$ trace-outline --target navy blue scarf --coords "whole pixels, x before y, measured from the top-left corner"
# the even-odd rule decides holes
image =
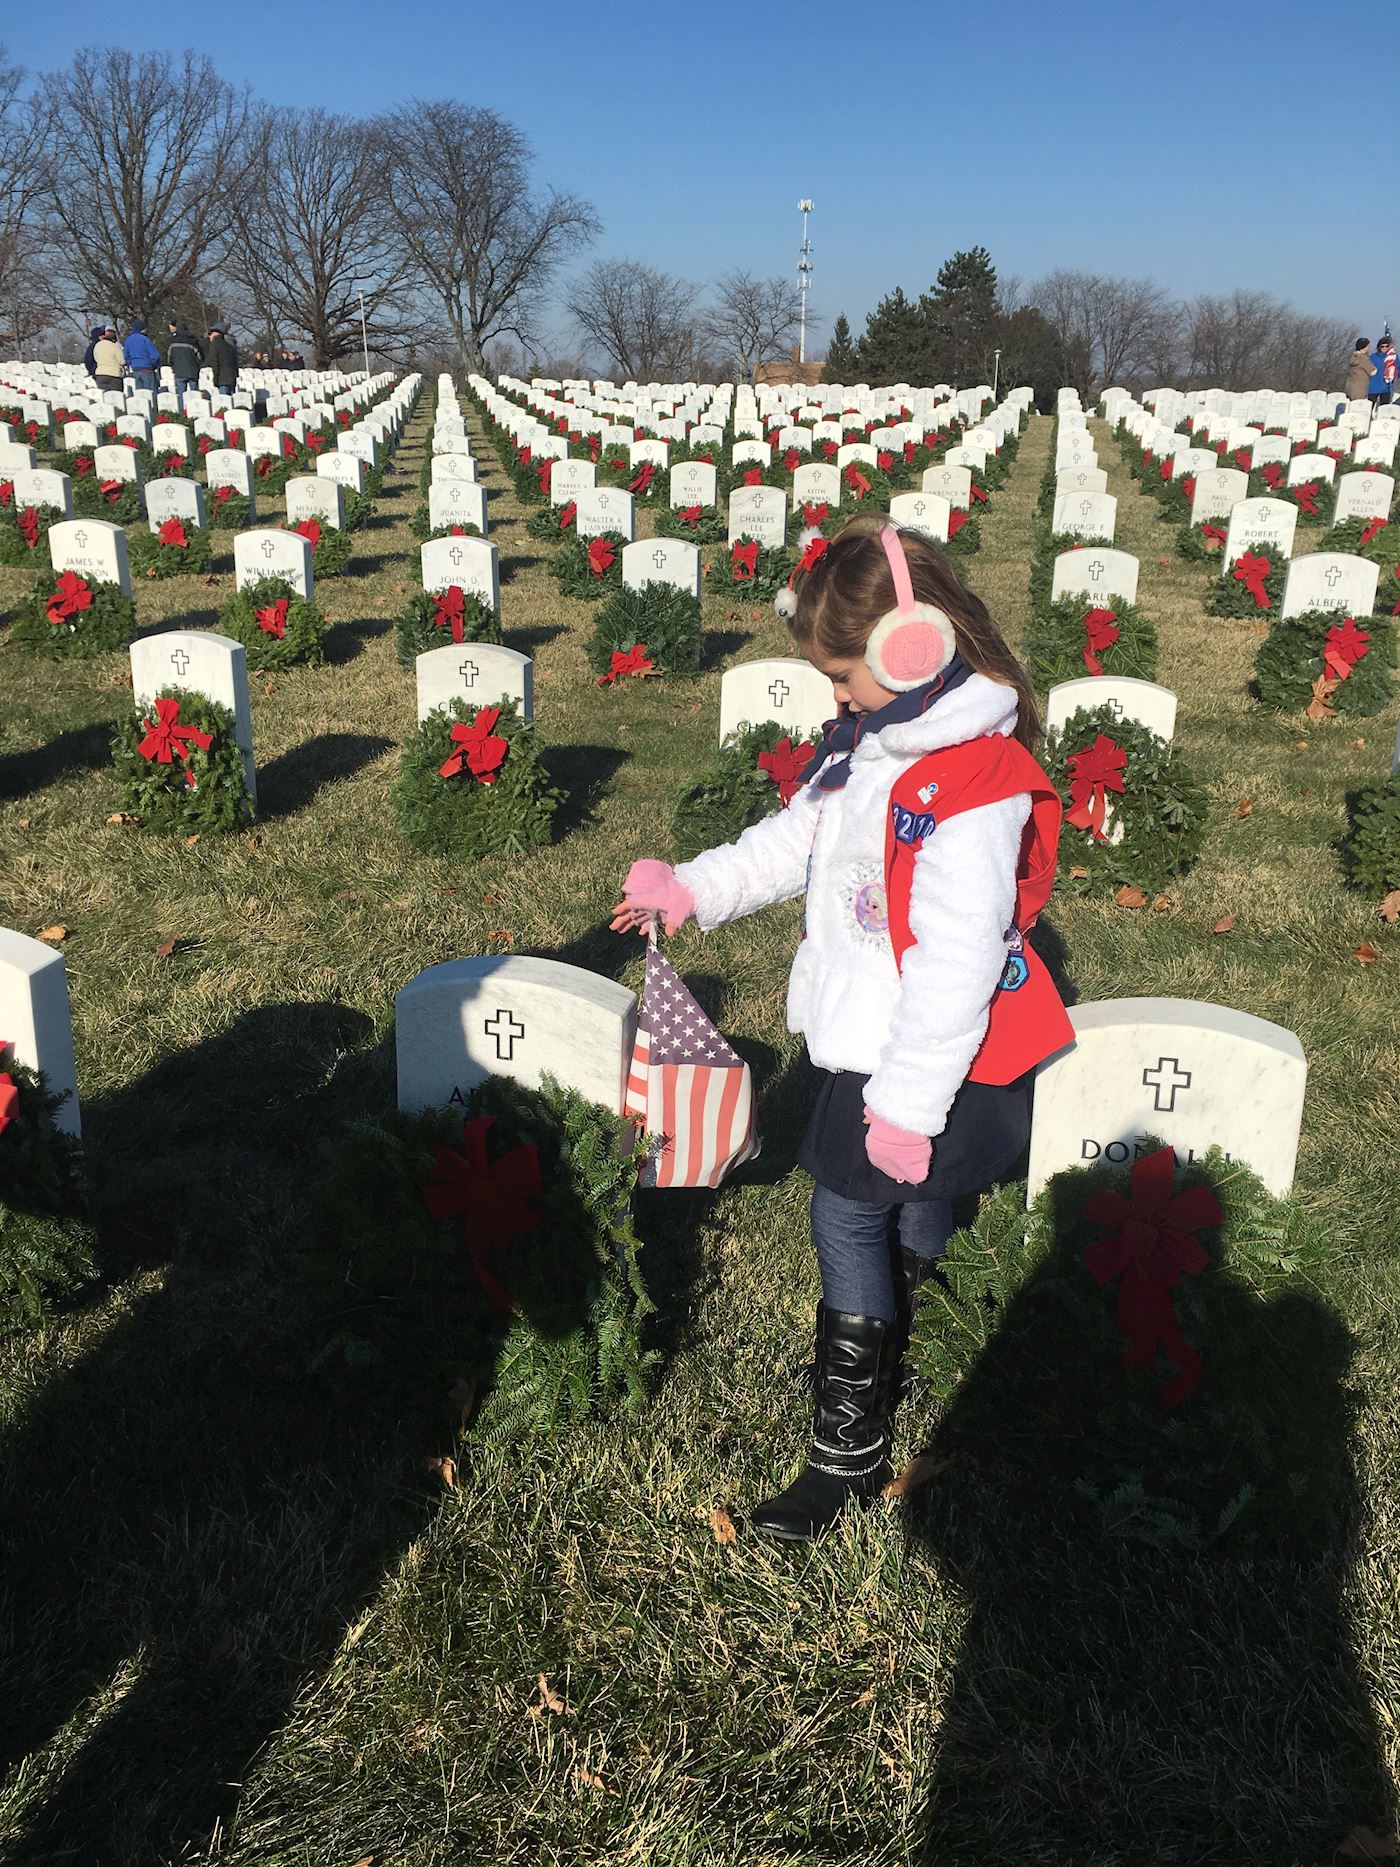
[[[805,781],[829,758],[833,759],[816,780],[817,788],[827,791],[844,788],[850,773],[851,753],[862,738],[879,734],[887,727],[917,719],[946,694],[961,686],[972,672],[958,654],[935,679],[897,695],[876,712],[860,714],[843,705],[836,719],[826,728],[821,742],[803,775]]]

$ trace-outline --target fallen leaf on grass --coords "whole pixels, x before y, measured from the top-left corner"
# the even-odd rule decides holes
[[[1301,739],[1294,742],[1294,748],[1299,750],[1308,749],[1309,741],[1305,739]]]
[[[1244,796],[1234,808],[1233,815],[1238,818],[1243,818],[1251,815],[1254,807],[1253,800],[1250,796]]]
[[[1128,885],[1124,885],[1119,888],[1114,897],[1116,904],[1129,909],[1136,910],[1148,906],[1148,896],[1141,889]]]
[[[1158,560],[1159,567],[1164,568],[1170,568],[1170,559],[1163,557]]]
[[[276,690],[276,683],[272,681],[268,681],[263,686],[263,691],[265,696],[271,696]]]
[[[186,836],[183,843],[187,847],[194,847],[200,840],[200,833],[196,832]]]
[[[210,575],[203,578],[204,584],[208,587],[215,586],[218,582],[217,576]]]
[[[1080,866],[1073,866],[1069,871],[1069,879],[1085,879],[1089,876],[1087,868]]]
[[[547,1713],[562,1717],[570,1715],[567,1704],[552,1687],[544,1673],[540,1673],[537,1678],[538,1700],[528,1708],[531,1715],[537,1718]]]
[[[105,821],[110,825],[135,826],[140,824],[141,820],[138,814],[127,812],[117,812],[109,815]]]
[[[445,1488],[454,1488],[456,1481],[456,1462],[450,1456],[438,1457],[427,1457],[423,1459],[422,1466],[424,1470],[437,1476]]]
[[[899,1498],[908,1496],[928,1483],[932,1478],[946,1469],[950,1461],[946,1458],[938,1458],[928,1454],[921,1454],[910,1460],[891,1482],[884,1487],[881,1496],[888,1498]]]
[[[1364,737],[1356,738],[1352,743],[1353,747],[1357,749],[1364,749],[1367,743]]]
[[[576,1782],[584,1787],[608,1794],[617,1794],[616,1789],[610,1785],[597,1773],[580,1764],[575,1766],[573,1774]]]
[[[1338,1848],[1338,1856],[1343,1859],[1363,1862],[1395,1859],[1400,1853],[1400,1836],[1381,1837],[1367,1827],[1359,1826],[1352,1830]]]
[[[1336,680],[1330,680],[1324,675],[1320,675],[1313,681],[1311,690],[1313,697],[1305,711],[1306,716],[1315,721],[1335,716],[1336,710],[1329,700],[1337,685]]]
[[[1400,890],[1392,890],[1378,903],[1378,911],[1380,918],[1388,924],[1394,925],[1400,918]]]
[[[728,1512],[722,1507],[715,1507],[710,1511],[709,1520],[714,1539],[717,1544],[723,1546],[731,1545],[737,1543],[737,1530]]]
[[[171,937],[162,942],[154,951],[154,956],[158,959],[169,959],[176,953],[180,945],[179,937]]]
[[[37,936],[39,940],[57,944],[67,939],[69,935],[69,930],[67,926],[62,924],[54,924],[40,930]]]
[[[343,902],[350,903],[354,903],[358,902],[360,898],[358,892],[351,890],[341,890],[337,898]]]
[[[1163,893],[1156,896],[1151,903],[1152,911],[1158,913],[1169,911],[1173,905],[1170,895]]]
[[[1354,950],[1352,957],[1362,964],[1367,965],[1377,962],[1381,956],[1378,950],[1370,942],[1364,942]]]
[[[465,1431],[474,1408],[477,1395],[476,1384],[460,1377],[449,1391],[449,1399],[457,1415],[457,1430]]]
[[[261,846],[262,839],[260,835],[253,835],[246,838],[246,845],[251,853],[257,853]]]
[[[18,820],[18,828],[26,829],[31,825],[31,819],[26,817]]]
[[[1213,934],[1226,934],[1232,931],[1235,924],[1235,918],[1233,914],[1226,914],[1215,923],[1211,930]]]

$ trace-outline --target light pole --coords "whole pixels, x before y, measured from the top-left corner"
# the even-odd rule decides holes
[[[807,297],[810,287],[812,268],[810,257],[811,248],[808,236],[808,217],[813,209],[813,200],[803,197],[797,204],[802,217],[802,229],[803,235],[798,264],[798,276],[800,300],[799,339],[799,364],[805,364],[805,348],[807,313]]]
[[[999,382],[999,369],[1001,352],[999,348],[994,350],[994,375],[992,389],[992,398],[994,403],[996,402]]]
[[[358,294],[364,358],[364,374],[367,382],[370,374],[366,319],[363,290],[359,290]]]

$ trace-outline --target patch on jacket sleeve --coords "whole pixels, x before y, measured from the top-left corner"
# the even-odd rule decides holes
[[[902,844],[916,844],[921,842],[936,829],[936,818],[932,812],[914,812],[891,799],[891,808],[895,839]]]

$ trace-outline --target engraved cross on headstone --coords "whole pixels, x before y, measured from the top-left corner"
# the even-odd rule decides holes
[[[659,548],[653,554],[653,564],[659,570],[665,569],[667,560],[667,555],[663,549]]]
[[[469,659],[465,659],[459,669],[464,685],[469,688],[473,687],[479,673],[478,665]]]
[[[85,550],[88,539],[88,535],[84,529],[79,529],[74,535],[75,541],[81,550]]]
[[[770,685],[768,691],[774,703],[775,708],[781,708],[790,690],[785,682],[781,678],[777,678]]]
[[[271,539],[265,539],[261,548],[262,554],[266,560],[270,560],[276,553],[276,547]]]
[[[1330,591],[1335,585],[1339,580],[1342,574],[1340,567],[1333,565],[1328,567],[1324,575],[1324,579]]]
[[[523,1040],[526,1028],[507,1009],[499,1008],[493,1019],[484,1021],[483,1031],[495,1039],[497,1060],[513,1061],[513,1048],[516,1040]]]
[[[1096,582],[1101,580],[1104,568],[1102,560],[1096,559],[1088,567],[1088,573],[1090,580]]]
[[[460,566],[463,560],[464,555],[459,545],[454,545],[448,553],[449,559],[455,568]]]
[[[170,659],[179,677],[183,678],[189,665],[189,656],[181,647],[172,653]]]
[[[1192,1073],[1181,1070],[1178,1057],[1165,1058],[1159,1058],[1156,1068],[1145,1068],[1142,1074],[1143,1085],[1154,1089],[1154,1108],[1156,1112],[1174,1112],[1177,1092],[1191,1087]]]

